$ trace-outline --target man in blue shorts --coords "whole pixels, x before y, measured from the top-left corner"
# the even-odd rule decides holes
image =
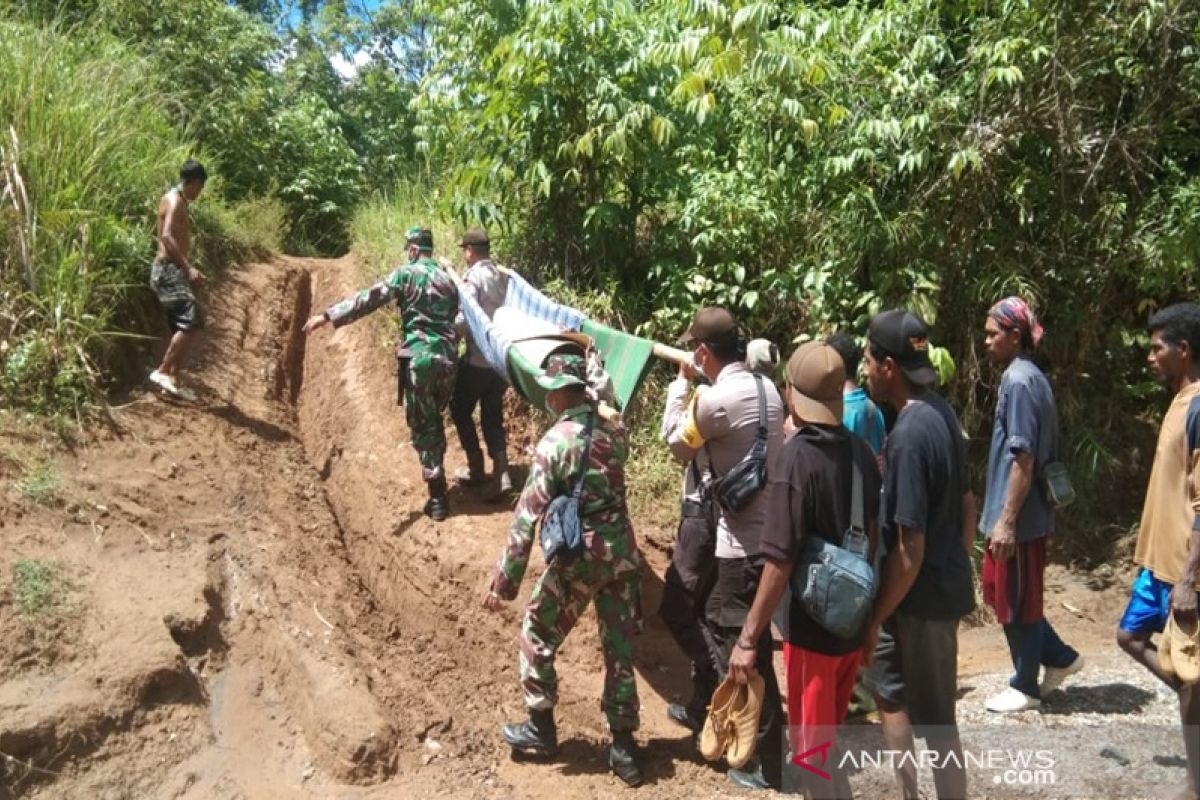
[[[1142,567],[1133,584],[1130,601],[1121,620],[1117,640],[1122,649],[1178,693],[1184,736],[1188,776],[1187,785],[1171,796],[1180,800],[1198,800],[1200,793],[1200,684],[1185,685],[1172,671],[1165,670],[1150,636],[1163,631],[1170,614],[1187,629],[1194,628],[1197,611],[1197,588],[1200,575],[1200,354],[1200,304],[1180,303],[1161,310],[1150,321],[1151,340],[1148,361],[1159,383],[1175,395],[1163,419],[1143,509],[1134,561]]]

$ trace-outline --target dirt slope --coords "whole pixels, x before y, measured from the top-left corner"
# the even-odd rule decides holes
[[[508,528],[510,509],[453,489],[451,520],[435,525],[420,514],[425,492],[395,393],[389,350],[370,321],[303,340],[298,328],[309,311],[353,289],[358,274],[352,261],[277,259],[228,276],[209,301],[210,324],[191,379],[202,397],[196,406],[176,405],[140,392],[112,412],[113,422],[72,447],[53,446],[12,416],[0,416],[0,535],[7,546],[0,553],[0,797],[213,798],[605,797],[629,794],[608,775],[599,696],[602,678],[594,618],[586,615],[560,657],[562,758],[555,764],[515,763],[497,736],[499,725],[523,714],[516,678],[517,603],[495,617],[480,610],[479,598]],[[739,797],[719,772],[696,760],[683,733],[665,722],[665,706],[687,687],[685,665],[652,612],[657,607],[671,531],[638,528],[650,566],[644,581],[648,628],[636,645],[649,785],[636,792],[642,798]],[[1057,571],[1058,592],[1081,616],[1056,607],[1051,614],[1127,702],[1117,708],[1101,694],[1069,693],[1057,707],[1106,722],[1119,712],[1170,723],[1171,705],[1111,651],[1111,628],[1123,598],[1120,587],[1096,593],[1075,576]],[[998,630],[964,631],[961,662],[965,710],[1004,680],[1006,655]],[[18,609],[17,561],[54,564],[59,586],[51,607],[33,615]],[[54,463],[59,485],[35,502],[15,487],[33,461]],[[884,792],[887,783],[859,782],[860,790]],[[540,567],[535,558],[523,597]],[[451,442],[450,467],[462,459]]]

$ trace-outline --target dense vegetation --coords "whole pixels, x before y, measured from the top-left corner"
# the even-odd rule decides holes
[[[72,287],[69,322],[96,331],[148,331],[137,315],[153,203],[184,151],[207,158],[218,178],[204,204],[260,232],[271,229],[289,251],[338,252],[353,243],[378,264],[415,211],[457,226],[482,220],[502,235],[502,255],[543,281],[569,288],[582,304],[619,297],[604,313],[654,336],[669,337],[699,303],[733,305],[755,330],[785,343],[845,326],[858,331],[881,306],[905,303],[926,315],[960,367],[950,391],[973,432],[987,434],[995,375],[980,362],[981,315],[993,299],[1019,291],[1037,304],[1049,331],[1043,355],[1059,394],[1073,462],[1090,504],[1133,509],[1148,455],[1156,397],[1142,367],[1145,319],[1155,307],[1200,293],[1200,5],[1171,0],[845,0],[809,3],[696,0],[383,0],[153,4],[145,0],[10,0],[0,97],[7,171],[18,170],[39,219],[36,270]],[[17,399],[57,397],[55,381],[69,383],[72,403],[91,382],[67,342],[92,358],[100,341],[67,339],[46,357],[77,369],[27,392],[28,351],[51,325],[50,284],[22,283],[21,213],[10,191],[0,203],[0,334],[6,394]],[[64,126],[86,103],[101,103],[122,121],[126,148],[67,139],[90,163],[61,165],[77,182],[62,190],[36,161],[46,136],[80,136]],[[75,65],[74,95],[6,79],[33,70],[35,57]],[[360,68],[347,78],[332,68],[357,54]],[[137,82],[107,80],[112,69],[139,75]],[[39,102],[63,121],[29,112]],[[10,149],[10,125],[22,149]]]

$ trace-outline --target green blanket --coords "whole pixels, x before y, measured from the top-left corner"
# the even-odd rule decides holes
[[[654,343],[649,340],[631,335],[585,318],[582,324],[582,332],[592,337],[603,359],[605,368],[612,378],[615,396],[620,409],[624,410],[635,394],[648,373],[652,364]]]
[[[568,352],[583,356],[584,349],[577,344],[563,340],[560,344],[548,350],[544,347],[535,348],[541,359],[535,362],[521,346],[514,344],[507,349],[507,363],[511,385],[523,397],[536,407],[545,408],[545,396],[548,392],[537,383],[537,377],[543,373],[541,363],[553,352]]]

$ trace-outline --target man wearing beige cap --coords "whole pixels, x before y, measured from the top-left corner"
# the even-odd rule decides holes
[[[881,479],[875,457],[869,445],[842,425],[844,365],[836,350],[822,341],[806,342],[793,353],[787,365],[787,407],[797,430],[784,447],[771,481],[766,525],[760,543],[766,562],[754,601],[738,641],[755,642],[769,627],[773,610],[778,606],[809,540],[815,537],[841,547],[853,524],[854,472],[858,471],[861,522],[870,544],[865,558],[874,559]],[[789,740],[792,752],[799,755],[835,738],[837,726],[844,722],[855,683],[868,620],[848,639],[829,632],[810,616],[797,595],[792,592],[783,652],[787,685]],[[833,780],[807,781],[809,796],[849,797],[850,790],[844,773],[831,769]],[[729,663],[736,680],[744,681],[757,671],[753,652],[736,648]],[[839,759],[826,757],[826,770]]]
[[[469,333],[461,310],[456,320],[460,336],[466,338],[466,353],[459,365],[454,391],[450,403],[450,411],[460,442],[467,456],[468,465],[455,471],[455,480],[465,486],[478,486],[487,482],[482,451],[473,416],[476,405],[480,407],[480,424],[493,466],[494,489],[497,497],[509,492],[512,486],[508,468],[506,434],[503,424],[503,397],[507,387],[505,380],[492,369]],[[463,277],[462,290],[471,294],[490,319],[505,300],[509,276],[490,259],[490,243],[486,231],[477,228],[466,231],[461,242],[467,269]]]
[[[773,475],[782,443],[783,406],[779,395],[762,376],[752,373],[746,365],[746,343],[734,317],[725,308],[711,307],[699,310],[679,344],[692,350],[693,364],[681,366],[680,379],[669,393],[666,414],[673,421],[664,432],[672,453],[689,467],[689,476],[706,487],[727,476],[734,467],[764,451],[766,476]],[[705,519],[712,533],[714,563],[710,562],[705,583],[696,584],[695,608],[703,610],[703,631],[718,678],[724,678],[731,653],[738,648],[753,650],[764,679],[764,691],[756,751],[757,761],[729,773],[729,778],[741,787],[763,789],[779,786],[782,769],[782,708],[777,682],[771,665],[773,650],[769,629],[752,642],[737,640],[754,596],[763,562],[760,543],[765,530],[769,485],[747,494],[732,508],[718,502],[711,491],[701,490]],[[685,401],[687,381],[703,375],[712,385]],[[676,554],[684,552],[688,542],[677,542]],[[676,555],[672,566],[680,566]]]

